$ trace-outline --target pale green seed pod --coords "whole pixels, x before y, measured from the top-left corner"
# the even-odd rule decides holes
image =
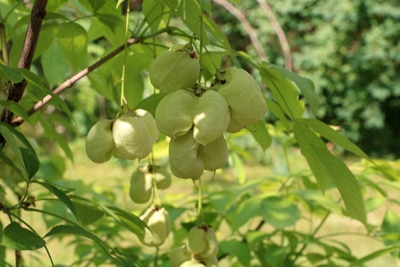
[[[110,159],[112,155],[112,151],[115,146],[113,138],[112,129],[113,120],[104,119],[99,121],[92,126],[88,133],[86,137],[86,141],[85,146],[87,155],[92,162],[101,163],[105,162]]]
[[[206,249],[207,247],[207,243],[205,235],[205,231],[202,227],[196,226],[189,231],[187,238],[186,247],[187,245],[188,250],[194,254],[199,254],[203,253]]]
[[[170,168],[172,172],[176,177],[183,178],[198,179],[202,174],[204,170],[204,164],[203,160],[199,154],[199,144],[193,139],[193,135],[192,130],[184,135],[174,139],[171,139],[169,146],[169,152]]]
[[[192,260],[189,260],[181,264],[180,267],[206,267],[205,265],[199,262],[195,259],[190,259]]]
[[[131,199],[136,203],[140,203],[140,204],[148,202],[150,200],[152,193],[152,178],[146,173],[146,169],[144,168],[138,168],[138,169],[134,171],[131,177],[130,182],[129,194]]]
[[[194,131],[193,129],[194,138],[197,142],[204,146],[210,143],[223,134],[228,127],[230,120],[230,113],[229,108],[227,102],[223,96],[219,93],[213,90],[209,90],[204,92],[201,96],[197,98],[197,103],[194,110],[193,122],[194,124]]]
[[[210,227],[208,227],[205,229],[205,233],[204,237],[206,241],[206,247],[200,255],[204,261],[204,258],[212,258],[217,256],[219,248],[219,243],[215,233],[214,229]]]
[[[119,158],[134,159],[139,158],[139,159],[147,157],[151,153],[153,146],[157,139],[155,122],[153,126],[149,121],[154,119],[148,111],[138,110],[133,113],[129,113],[122,116],[114,122],[112,130],[115,147],[112,153],[115,157]]]
[[[192,52],[190,47],[182,46],[178,45],[177,47],[174,47],[167,51],[161,52],[155,59],[149,71],[150,80],[153,86],[158,89],[164,94],[170,93],[179,89],[183,89],[194,86],[200,74],[200,65],[196,55]]]
[[[207,145],[200,148],[202,159],[203,157],[205,171],[206,170],[211,171],[216,171],[216,170],[224,167],[228,160],[229,150],[228,152],[228,147],[225,140],[223,136],[222,135],[216,139],[212,142]]]
[[[172,183],[172,178],[169,172],[166,171],[165,168],[159,167],[155,169],[154,170],[154,166],[152,172],[150,175],[155,178],[157,189],[161,189],[162,190],[166,189],[170,187]]]
[[[194,107],[196,103],[196,96],[192,93],[186,90],[178,90],[165,96],[159,103],[156,109],[155,116],[156,123],[158,128],[160,132],[172,138],[176,138],[185,134],[192,128],[193,124],[193,113]]]
[[[148,209],[152,209],[150,213],[146,213],[139,217],[148,225],[149,229],[146,228],[144,237],[141,240],[142,243],[148,246],[159,246],[163,244],[167,238],[170,232],[170,218],[168,212],[164,208],[158,207],[151,207]]]
[[[182,263],[183,263],[186,261],[190,261],[191,259],[192,254],[191,253],[186,247],[187,246],[181,246],[181,247],[171,250],[171,251],[169,255],[170,261],[170,267],[180,267]]]
[[[227,132],[237,132],[246,127],[257,124],[264,116],[267,110],[267,106],[263,95],[257,83],[249,73],[242,69],[231,68],[222,73],[224,78],[224,83],[216,86],[218,91],[226,100],[230,109],[230,123]]]

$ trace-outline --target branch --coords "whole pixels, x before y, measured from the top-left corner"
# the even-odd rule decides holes
[[[262,45],[259,40],[257,34],[247,19],[244,13],[234,6],[229,2],[226,0],[213,0],[214,2],[218,4],[224,8],[238,19],[243,26],[249,37],[260,58],[263,60],[267,60],[267,57],[264,50]]]
[[[18,67],[21,68],[30,69],[32,62],[42,23],[43,20],[46,15],[46,10],[47,0],[42,0],[38,1],[35,1],[32,8],[30,22],[27,31],[22,52],[19,60]],[[22,81],[11,86],[6,90],[7,96],[7,101],[12,101],[17,102],[21,99],[27,84],[26,80],[24,78]],[[13,116],[12,112],[6,108],[1,113],[0,121],[10,125]],[[5,139],[0,133],[0,143],[2,147],[5,143]]]
[[[284,55],[285,61],[285,66],[288,70],[292,70],[292,58],[290,50],[290,47],[287,39],[285,33],[279,23],[274,13],[271,8],[265,0],[257,0],[257,1],[263,10],[267,15],[275,32],[277,35]]]
[[[60,85],[52,91],[52,94],[59,95],[65,90],[71,87],[78,81],[108,61],[122,51],[127,47],[140,42],[139,38],[131,37],[127,42],[127,43],[122,45],[118,47],[110,53],[96,62],[76,74],[65,81]],[[53,96],[49,94],[42,98],[42,100],[37,102],[28,112],[29,117],[30,116],[39,110],[52,100]],[[17,116],[10,124],[13,126],[17,126],[24,122],[23,118]]]

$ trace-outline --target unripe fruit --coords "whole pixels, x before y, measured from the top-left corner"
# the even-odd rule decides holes
[[[146,170],[142,168],[139,168],[135,171],[134,171],[131,177],[130,184],[129,194],[131,199],[135,202],[138,203],[146,203],[150,199],[152,192],[152,180],[151,175],[146,174]]]
[[[186,247],[187,245],[188,250],[194,254],[200,254],[204,252],[207,247],[207,244],[205,236],[205,231],[202,227],[194,226],[189,232],[187,238]]]
[[[150,135],[150,136],[153,140],[154,144],[156,142],[159,136],[159,132],[157,127],[156,122],[153,116],[148,111],[141,109],[136,109],[135,112],[136,116],[141,117],[144,121],[149,131]]]
[[[122,116],[114,122],[112,130],[115,144],[115,148],[113,151],[113,155],[118,158],[122,158],[133,159],[146,157],[152,150],[152,148],[157,139],[156,135],[158,136],[155,125],[150,121],[155,119],[147,111],[141,110],[137,110],[133,113],[129,113]]]
[[[152,173],[148,175],[150,175],[154,176],[156,183],[157,189],[162,189],[160,190],[166,189],[170,187],[172,182],[172,178],[170,174],[163,168],[159,167],[155,169],[154,170],[154,165],[152,168]]]
[[[230,116],[228,104],[223,96],[217,92],[213,90],[208,90],[200,96],[194,110],[193,123],[194,121],[194,131],[193,129],[194,138],[197,142],[203,145],[206,145],[213,141],[224,133],[224,132],[228,127],[230,120]]]
[[[219,243],[215,233],[214,229],[208,226],[205,232],[205,237],[204,235],[206,242],[206,248],[201,254],[202,259],[205,258],[210,258],[215,257],[218,253],[219,247]]]
[[[171,139],[169,146],[169,151],[170,169],[174,175],[180,178],[185,178],[198,179],[202,174],[204,170],[204,164],[203,160],[199,155],[199,145],[193,138],[193,132],[191,131],[184,135],[175,139]]]
[[[178,90],[167,95],[160,101],[156,109],[155,116],[157,126],[160,132],[172,138],[175,138],[185,134],[192,128],[193,122],[193,110],[196,103],[196,98],[193,93],[191,93],[185,90]]]
[[[205,264],[206,267],[218,267],[219,263],[217,257],[215,256],[211,257],[201,257],[201,262]]]
[[[173,267],[180,267],[182,263],[183,263],[186,261],[190,261],[191,259],[191,252],[185,247],[187,246],[181,246],[181,247],[174,249],[170,252],[170,266]]]
[[[87,135],[85,144],[87,156],[94,162],[98,163],[102,163],[108,161],[112,155],[112,151],[115,146],[113,138],[112,129],[113,120],[104,119],[99,121],[92,126]]]
[[[196,82],[200,73],[200,65],[198,60],[192,50],[191,45],[183,46],[178,45],[169,50],[161,52],[155,59],[149,71],[150,80],[154,87],[160,90],[161,93],[167,94],[179,89],[184,89],[188,87],[192,87]]]
[[[231,119],[227,132],[237,132],[244,128],[257,123],[263,118],[267,110],[267,106],[261,91],[257,83],[251,75],[243,69],[237,69],[233,68],[225,71],[223,74],[224,79],[223,84],[216,86],[218,91],[226,100],[229,106]]]
[[[180,267],[206,267],[205,265],[199,262],[195,259],[191,259],[191,260],[185,262],[180,265]]]
[[[163,244],[168,236],[170,232],[170,218],[168,212],[164,208],[156,207],[150,207],[150,212],[146,212],[139,218],[145,222],[149,228],[148,230],[146,227],[144,236],[141,240],[142,243],[148,246],[159,246]]]
[[[200,150],[201,155],[203,159],[204,165],[205,170],[212,171],[214,171],[218,169],[223,168],[226,163],[228,160],[228,148],[225,140],[222,134],[221,136],[217,138],[217,139],[205,146],[202,146]]]

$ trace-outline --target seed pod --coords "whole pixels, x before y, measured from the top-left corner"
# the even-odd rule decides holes
[[[158,89],[164,94],[170,93],[176,90],[191,87],[196,83],[200,73],[200,65],[198,60],[192,50],[191,45],[183,46],[183,48],[179,45],[170,50],[161,52],[155,59],[149,71],[150,80],[153,86]]]
[[[146,228],[144,237],[141,240],[142,243],[148,246],[159,246],[163,244],[168,236],[170,232],[170,218],[168,212],[164,208],[156,207],[151,207],[148,209],[152,209],[150,213],[146,212],[140,218],[148,225],[149,229]]]
[[[170,266],[173,267],[180,267],[182,263],[183,263],[186,261],[190,261],[191,259],[191,253],[187,248],[186,246],[181,246],[181,247],[174,249],[170,252]]]
[[[186,261],[179,266],[181,267],[206,267],[205,265],[199,262],[195,259],[191,259],[191,260]]]
[[[141,109],[136,109],[135,112],[136,116],[143,118],[149,131],[150,135],[153,139],[154,144],[157,141],[159,134],[158,128],[157,127],[156,122],[153,116],[148,111]]]
[[[211,171],[215,171],[216,170],[224,167],[228,160],[228,148],[225,140],[222,134],[221,136],[212,142],[205,146],[202,146],[200,150],[204,162],[204,166],[205,170]]]
[[[118,158],[122,158],[133,159],[146,157],[152,150],[152,148],[156,140],[155,128],[151,124],[149,120],[153,119],[150,113],[142,110],[138,110],[134,113],[129,113],[122,116],[114,122],[112,131],[115,144],[115,148],[113,152],[113,155]]]
[[[171,139],[169,146],[169,151],[170,169],[174,175],[180,178],[185,178],[198,179],[202,174],[204,170],[204,164],[203,160],[199,155],[199,145],[193,138],[193,132],[191,131],[184,135],[179,137],[175,139]]]
[[[160,101],[156,109],[155,116],[157,126],[160,132],[172,138],[175,138],[185,134],[192,128],[193,124],[193,110],[196,103],[196,98],[194,94],[189,92],[185,90],[178,90],[167,95]]]
[[[99,121],[92,126],[87,135],[86,140],[85,146],[87,155],[92,162],[101,163],[105,162],[110,159],[112,155],[112,151],[115,146],[113,138],[112,129],[113,120],[104,119]]]
[[[267,110],[267,106],[261,91],[257,83],[249,73],[242,69],[236,69],[232,68],[227,70],[223,73],[224,83],[218,86],[216,86],[218,91],[226,100],[230,109],[230,123],[227,132],[237,132],[244,128],[257,123],[263,118]]]
[[[138,169],[134,171],[131,177],[129,193],[131,200],[137,203],[146,203],[150,199],[152,192],[152,178],[146,173],[146,169],[144,168],[138,168]]]
[[[210,143],[223,134],[228,127],[230,120],[230,116],[228,104],[223,96],[217,92],[213,90],[208,90],[200,96],[194,110],[193,123],[194,121],[194,131],[193,129],[194,138],[197,142],[205,146]]]
[[[219,259],[215,256],[211,257],[201,257],[201,262],[205,264],[206,267],[218,267],[219,263],[218,260]]]
[[[151,173],[148,174],[152,176],[155,178],[157,189],[162,189],[160,190],[166,189],[170,187],[172,182],[172,178],[170,174],[164,168],[157,166],[152,166],[151,169]]]
[[[187,238],[186,247],[187,245],[188,250],[194,254],[200,254],[204,252],[206,250],[207,246],[207,242],[205,236],[205,231],[202,227],[196,226],[189,231]]]
[[[214,230],[213,228],[208,226],[205,230],[205,235],[204,237],[206,241],[206,247],[201,254],[202,259],[206,258],[210,258],[215,257],[218,253],[219,247],[219,243]]]

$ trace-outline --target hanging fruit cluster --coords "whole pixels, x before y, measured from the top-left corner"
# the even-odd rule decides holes
[[[101,120],[92,127],[87,135],[86,146],[87,155],[93,161],[99,163],[108,161],[111,157],[131,159],[142,159],[150,154],[160,132],[169,137],[169,163],[171,172],[177,177],[186,179],[199,180],[205,170],[213,172],[224,167],[228,159],[228,147],[223,134],[237,132],[244,128],[257,124],[266,113],[267,107],[260,89],[251,75],[242,69],[232,68],[216,73],[216,77],[210,87],[200,85],[201,69],[198,57],[191,43],[184,45],[175,45],[170,50],[160,53],[155,59],[149,71],[149,77],[152,84],[163,96],[155,111],[155,117],[146,111],[139,109],[121,116],[115,120]],[[149,159],[150,163],[145,166],[140,166],[131,174],[129,194],[134,203],[142,204],[153,201],[140,218],[148,227],[139,239],[144,245],[158,247],[164,243],[170,232],[170,218],[168,212],[160,205],[157,190],[168,188],[171,184],[171,176],[162,168],[156,165]],[[202,222],[189,231],[185,245],[170,252],[170,262],[172,267],[218,267],[218,242],[214,229]],[[201,192],[199,198],[199,208],[201,205]]]
[[[228,149],[224,136],[225,132],[237,132],[244,128],[258,123],[266,113],[267,107],[260,89],[251,75],[244,70],[232,68],[217,74],[212,86],[208,88],[202,87],[197,83],[200,73],[200,62],[190,43],[186,45],[176,45],[172,48],[159,54],[154,61],[149,73],[150,79],[154,87],[160,90],[160,94],[166,94],[159,103],[155,112],[155,118],[157,126],[160,132],[171,138],[169,146],[169,160],[172,173],[179,178],[188,178],[196,180],[203,174],[204,170],[215,171],[223,167],[228,159]]]
[[[148,112],[138,108],[137,110],[129,112],[114,120],[103,119],[94,124],[87,134],[86,141],[86,152],[88,156],[93,162],[100,163],[106,162],[113,156],[117,158],[136,159],[136,158],[140,159],[146,157],[151,153],[154,143],[157,141],[159,133],[153,116]]]

